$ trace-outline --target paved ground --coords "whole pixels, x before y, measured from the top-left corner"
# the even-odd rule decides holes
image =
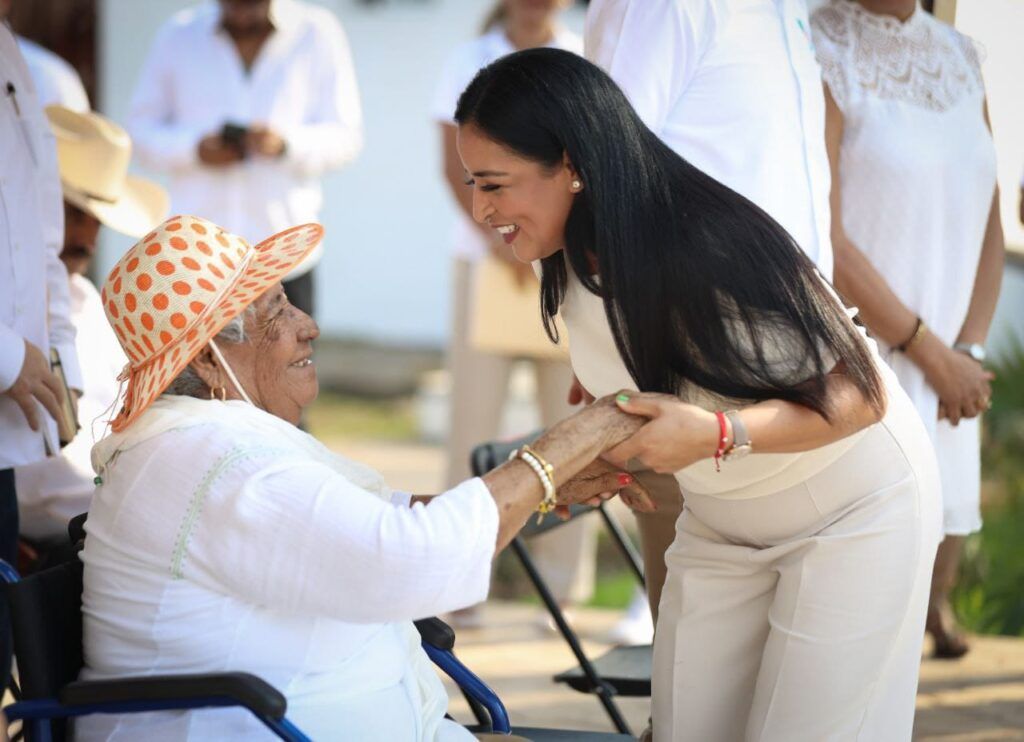
[[[496,690],[508,707],[513,724],[586,730],[613,731],[610,722],[595,698],[575,692],[551,681],[551,676],[574,665],[571,654],[560,637],[539,626],[537,609],[519,604],[491,603],[485,609],[485,628],[459,631],[456,648],[459,657]],[[999,740],[1024,740],[1024,640],[992,637],[974,639],[974,651],[958,662],[923,661],[915,737],[919,742],[985,742]],[[619,617],[615,611],[588,610],[577,612],[575,620],[590,657],[602,652],[609,646],[602,638]],[[647,699],[622,699],[620,705],[627,720],[637,731],[647,721],[648,707]],[[452,693],[452,713],[459,720],[470,720],[470,713],[460,695]]]

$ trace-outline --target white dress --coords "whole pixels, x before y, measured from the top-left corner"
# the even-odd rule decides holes
[[[873,14],[851,0],[833,0],[812,15],[814,39],[826,83],[845,119],[839,166],[843,200],[842,218],[846,233],[885,278],[900,300],[918,314],[943,343],[954,344],[968,311],[995,184],[995,147],[983,117],[984,90],[978,55],[970,39],[918,8],[907,21]],[[957,428],[938,420],[938,399],[920,369],[899,353],[883,347],[883,353],[919,411],[933,439],[942,475],[945,533],[963,535],[980,529],[979,493],[980,479],[978,418],[962,421]]]

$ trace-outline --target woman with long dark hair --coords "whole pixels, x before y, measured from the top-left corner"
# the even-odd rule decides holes
[[[573,55],[553,50],[530,50],[505,57],[481,71],[463,93],[456,111],[460,153],[473,188],[473,217],[495,229],[523,261],[540,261],[543,314],[552,335],[556,313],[568,326],[573,369],[587,391],[599,396],[620,389],[621,408],[651,420],[608,456],[620,465],[633,457],[657,471],[673,472],[688,495],[671,549],[655,642],[653,716],[655,739],[734,740],[909,739],[931,565],[939,535],[939,497],[934,456],[920,418],[873,346],[786,232],[758,207],[682,160],[643,125],[615,84],[601,70]]]

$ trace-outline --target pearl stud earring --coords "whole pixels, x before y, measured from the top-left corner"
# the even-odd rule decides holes
[[[571,189],[578,192],[578,191],[582,190],[582,182],[578,179],[574,179],[571,183]]]

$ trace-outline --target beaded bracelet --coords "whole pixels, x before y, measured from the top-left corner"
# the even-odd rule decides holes
[[[509,460],[517,458],[523,461],[534,471],[541,483],[544,491],[544,496],[537,509],[538,513],[537,523],[539,524],[545,515],[555,509],[557,502],[553,467],[528,445],[525,445],[511,453]]]

